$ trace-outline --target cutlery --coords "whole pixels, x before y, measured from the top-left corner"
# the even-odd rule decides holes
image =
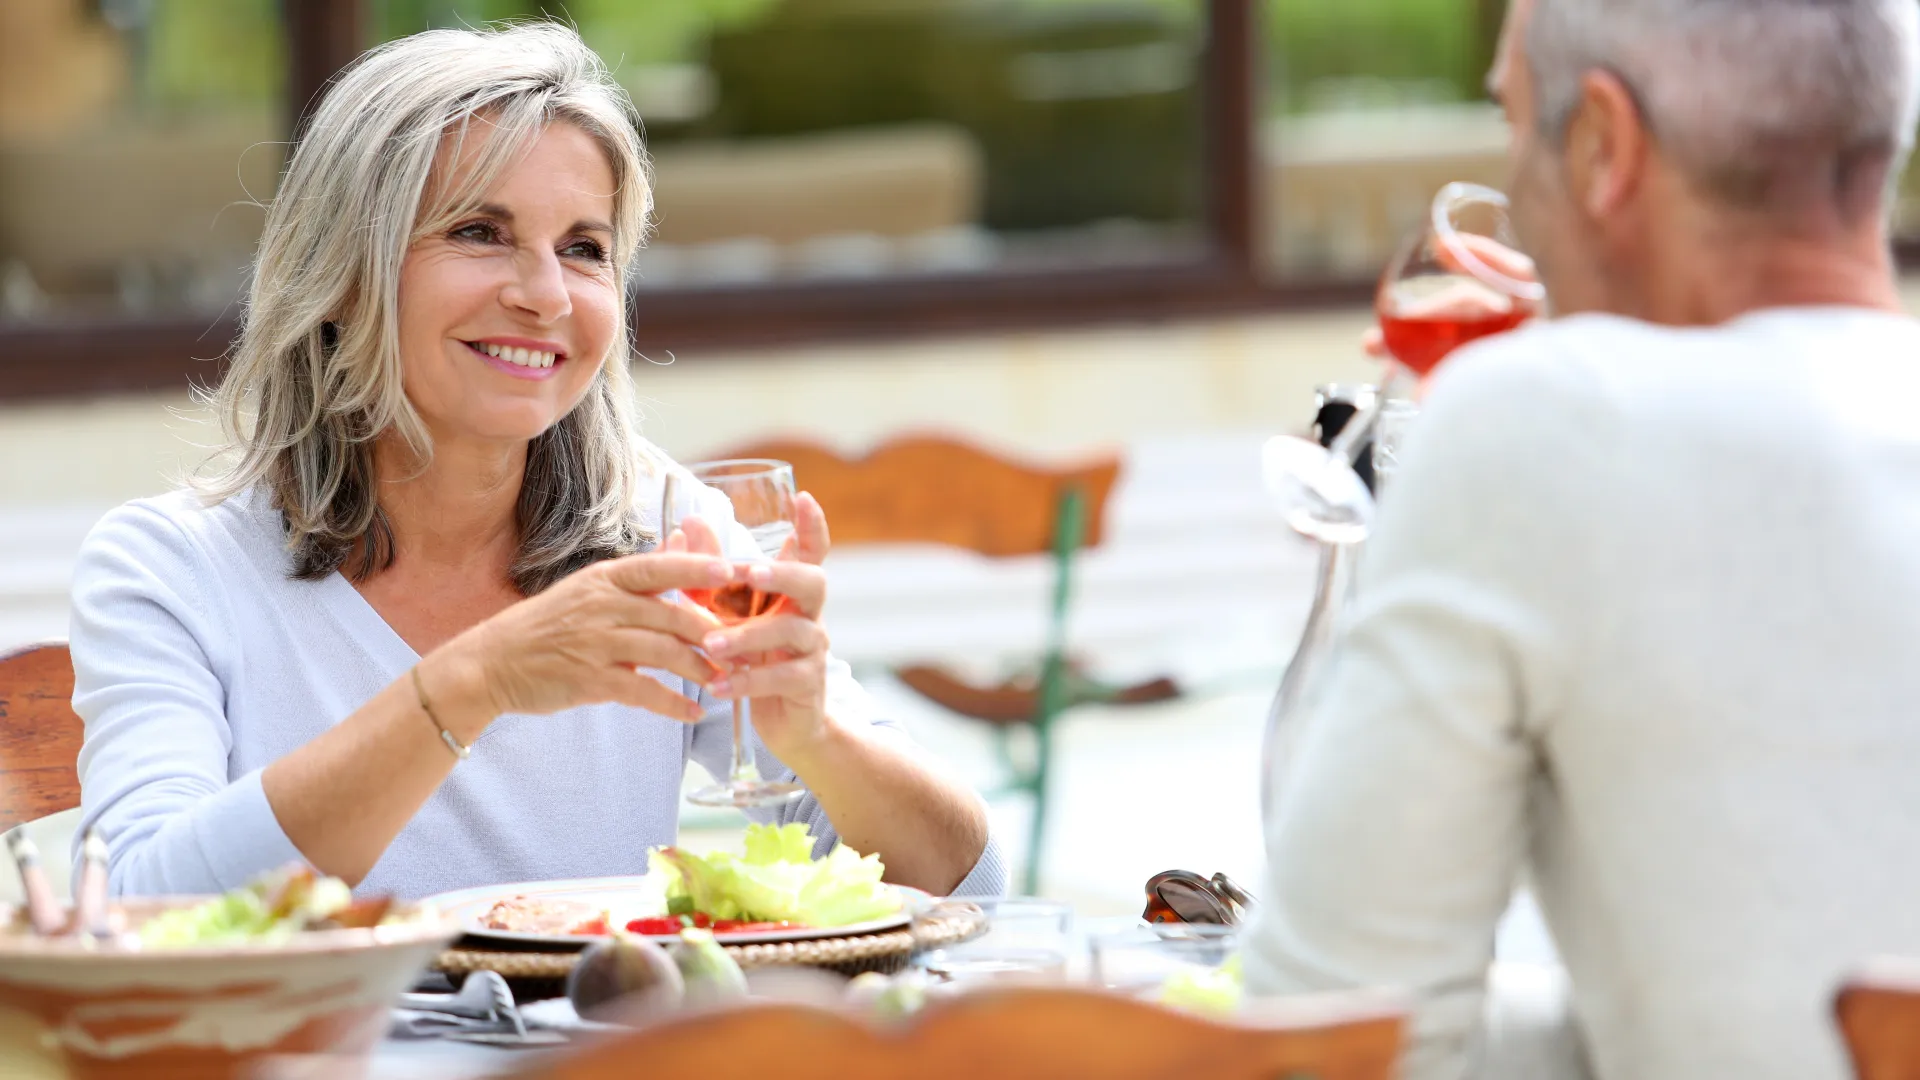
[[[20,826],[7,832],[7,845],[21,877],[26,900],[29,919],[35,932],[43,936],[56,936],[65,928],[67,920],[42,865],[37,847]]]
[[[515,1035],[525,1038],[526,1028],[517,1008],[511,991],[503,977],[492,971],[476,971],[468,975],[457,992],[450,994],[430,994],[410,993],[402,994],[395,1004],[398,1008],[478,1020],[500,1022],[511,1026]]]

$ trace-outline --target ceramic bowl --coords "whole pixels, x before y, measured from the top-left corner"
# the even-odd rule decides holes
[[[41,938],[23,929],[0,929],[0,1075],[65,1077],[74,1080],[233,1080],[252,1075],[265,1060],[285,1055],[328,1054],[343,1062],[364,1057],[387,1030],[389,1007],[458,931],[429,909],[404,908],[387,924],[373,928],[307,932],[278,943],[144,950],[71,938]],[[166,908],[201,902],[204,897],[130,902],[123,911],[130,928]],[[0,926],[19,927],[9,911]]]

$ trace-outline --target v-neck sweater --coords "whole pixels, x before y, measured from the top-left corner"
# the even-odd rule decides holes
[[[329,730],[410,669],[420,658],[345,578],[294,579],[280,513],[259,490],[210,505],[185,490],[127,503],[104,516],[82,544],[74,576],[70,637],[75,673],[74,708],[86,724],[78,767],[83,789],[83,827],[98,826],[111,848],[111,889],[121,895],[210,893],[236,888],[263,871],[303,858],[276,818],[261,785],[262,769]],[[410,898],[491,884],[643,873],[649,848],[676,840],[684,768],[691,759],[716,776],[727,775],[732,746],[730,704],[667,672],[647,673],[703,702],[707,715],[692,725],[620,704],[588,705],[549,715],[506,714],[495,720],[379,859],[358,890]],[[904,730],[878,714],[843,662],[834,659],[829,674],[829,706],[840,722],[871,724],[869,736],[912,746]],[[807,823],[821,855],[838,841],[832,823],[810,792],[782,808],[751,812],[756,820]],[[760,558],[723,496],[688,479],[703,517],[724,523],[730,557]],[[1002,892],[1007,872],[992,840],[956,895]],[[757,741],[760,770],[771,778],[799,779]],[[422,740],[423,752],[445,753],[436,741]]]

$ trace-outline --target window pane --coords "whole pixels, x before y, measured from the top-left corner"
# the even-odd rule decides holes
[[[642,259],[641,287],[662,288],[1140,263],[1197,256],[1203,249],[1201,136],[1197,61],[1204,31],[1201,0],[674,0],[569,0],[545,6],[572,19],[632,94],[644,120],[656,168],[658,232]],[[387,39],[424,28],[541,13],[542,5],[501,0],[374,0],[376,27]]]
[[[1270,257],[1281,275],[1297,279],[1367,279],[1379,273],[1401,238],[1416,225],[1437,189],[1452,180],[1504,184],[1506,131],[1500,111],[1486,100],[1484,81],[1497,31],[1498,4],[1477,0],[1264,0],[1269,71],[1264,184],[1271,211]]]
[[[251,202],[271,197],[283,159],[285,56],[276,0],[7,0],[0,4],[0,322],[118,312],[218,312],[239,296],[264,213]]]

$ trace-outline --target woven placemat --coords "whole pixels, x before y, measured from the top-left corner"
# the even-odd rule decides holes
[[[909,930],[799,941],[722,946],[743,970],[781,966],[818,967],[850,975],[871,971],[890,973],[905,969],[915,951],[957,943],[979,935],[985,928],[985,919],[977,907],[956,905],[935,918],[925,919]],[[492,970],[511,980],[564,980],[579,960],[581,952],[493,951],[456,948],[441,952],[434,966],[437,971],[458,975],[480,970]]]

